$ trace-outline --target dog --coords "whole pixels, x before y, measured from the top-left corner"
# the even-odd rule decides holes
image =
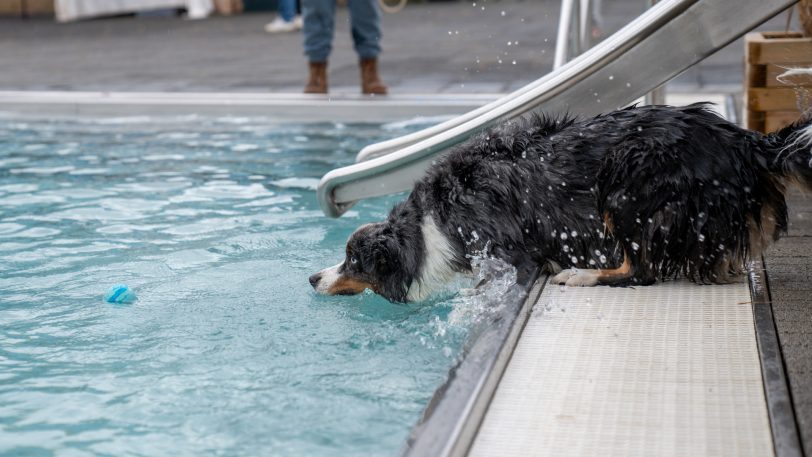
[[[535,264],[554,276],[550,282],[572,286],[615,286],[644,285],[683,276],[699,284],[728,282],[788,228],[785,193],[791,184],[808,190],[812,185],[812,115],[775,133],[766,135],[741,128],[713,113],[705,103],[685,107],[633,106],[588,119],[536,115],[488,130],[447,153],[417,182],[408,198],[394,207],[385,221],[362,225],[348,238],[345,260],[308,278],[317,293],[336,295],[356,294],[369,289],[393,302],[422,301],[457,273],[471,272],[473,255],[496,257],[522,269]]]

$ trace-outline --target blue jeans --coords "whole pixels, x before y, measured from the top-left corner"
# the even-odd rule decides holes
[[[277,8],[278,13],[285,22],[290,22],[294,19],[296,12],[296,0],[279,0]]]
[[[334,21],[336,6],[336,0],[302,0],[301,5],[304,24],[303,28],[304,36],[304,51],[310,62],[326,62],[330,54],[334,33]],[[380,53],[381,28],[380,24],[381,14],[376,0],[348,0],[348,6],[350,11],[352,36],[354,43],[354,48],[360,58],[376,58]]]

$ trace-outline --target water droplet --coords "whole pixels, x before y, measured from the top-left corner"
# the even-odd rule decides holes
[[[566,240],[568,237],[567,233],[563,232],[560,235],[560,239],[562,240]]]
[[[603,255],[601,255],[599,259],[602,264],[605,264],[607,262],[607,258]]]
[[[572,231],[571,231],[570,235],[573,237],[577,237],[578,233],[578,232],[574,230]]]
[[[635,242],[632,242],[631,245],[633,250],[635,251],[639,250],[640,245]]]
[[[703,242],[705,240],[705,236],[703,234],[699,234],[698,237],[698,241]]]
[[[609,80],[613,80],[614,78],[613,74],[612,76],[611,74],[609,77]]]
[[[505,11],[501,11],[501,16],[505,16],[506,14],[506,12]]]

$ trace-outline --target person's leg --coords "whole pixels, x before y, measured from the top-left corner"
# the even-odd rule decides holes
[[[360,59],[361,85],[362,93],[382,95],[388,92],[387,88],[379,78],[377,66],[377,59],[380,53],[381,27],[380,23],[381,15],[377,0],[349,0],[348,5],[350,10],[352,35],[355,49]]]
[[[377,0],[349,0],[348,2],[351,18],[351,31],[355,49],[361,59],[377,58],[381,51],[380,42],[382,34],[381,29],[381,15]]]
[[[279,0],[278,5],[278,9],[276,17],[270,23],[266,24],[265,29],[267,33],[283,33],[296,31],[302,28],[301,20],[296,15],[296,0]]]
[[[302,0],[301,5],[304,24],[304,51],[310,62],[326,62],[331,51],[332,43],[334,32],[335,0]]]
[[[302,0],[301,5],[303,18],[304,50],[309,62],[309,78],[304,90],[305,93],[327,93],[328,89],[327,76],[327,60],[331,51],[334,32],[335,0]]]
[[[296,0],[278,0],[278,13],[285,22],[289,22],[293,21],[296,11]]]

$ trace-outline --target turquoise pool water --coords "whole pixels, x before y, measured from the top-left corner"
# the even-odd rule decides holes
[[[395,198],[364,202],[337,221],[323,217],[314,194],[318,177],[334,167],[351,163],[360,146],[420,128],[420,122],[383,125],[274,125],[260,118],[189,118],[41,121],[0,118],[0,455],[234,455],[339,456],[396,454],[435,388],[442,383],[480,309],[467,298],[449,295],[420,305],[393,305],[375,296],[323,297],[314,295],[307,280],[311,273],[340,261],[345,239],[358,224],[383,217]],[[101,299],[108,288],[117,283],[129,283],[140,299],[131,305],[111,305]]]

